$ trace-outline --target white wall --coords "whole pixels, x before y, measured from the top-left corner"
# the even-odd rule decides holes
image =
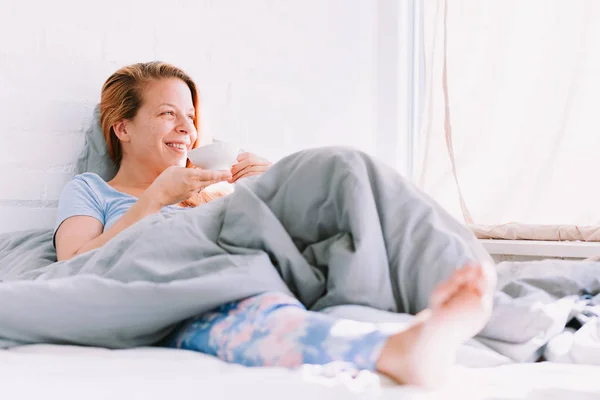
[[[238,142],[242,147],[274,160],[301,148],[334,144],[353,145],[373,154],[381,153],[388,162],[391,156],[385,144],[396,128],[376,122],[395,110],[378,111],[378,95],[383,91],[390,96],[385,84],[391,69],[378,67],[377,61],[390,59],[388,52],[395,51],[396,42],[383,35],[379,22],[394,1],[330,0],[199,0],[159,1],[152,0],[52,1],[3,0],[0,20],[0,133],[3,143],[0,147],[0,231],[53,226],[57,198],[62,187],[72,175],[74,162],[83,144],[83,135],[104,80],[123,64],[159,59],[178,65],[191,74],[199,86],[213,134],[221,139]],[[388,17],[383,23],[394,24]]]

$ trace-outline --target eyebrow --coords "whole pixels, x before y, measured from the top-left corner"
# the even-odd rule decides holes
[[[169,106],[174,108],[178,108],[176,106],[170,103],[163,103],[158,106],[160,107],[165,106]],[[195,109],[193,107],[189,109],[188,108],[188,112],[195,112]]]

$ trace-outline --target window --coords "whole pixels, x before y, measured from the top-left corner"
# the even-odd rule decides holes
[[[423,47],[425,55],[425,88],[423,117],[416,156],[418,169],[417,180],[420,186],[454,215],[469,224],[480,237],[520,238],[546,240],[577,240],[600,241],[600,166],[597,161],[600,154],[600,129],[597,121],[600,87],[600,2],[589,0],[564,1],[558,0],[488,0],[429,0],[423,2]]]

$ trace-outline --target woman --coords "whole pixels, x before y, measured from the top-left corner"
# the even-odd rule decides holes
[[[125,229],[149,215],[160,212],[183,212],[208,200],[202,191],[211,184],[224,181],[232,182],[267,171],[270,163],[252,154],[242,154],[230,171],[207,171],[191,166],[185,155],[198,144],[198,97],[195,85],[191,78],[178,68],[164,63],[152,62],[132,65],[121,69],[108,78],[101,91],[101,123],[110,155],[119,168],[115,178],[107,183],[95,174],[87,173],[76,176],[64,189],[60,198],[55,242],[58,259],[64,260],[102,246]],[[379,332],[373,325],[355,323],[361,328],[350,335],[333,336],[332,329],[339,320],[323,314],[308,311],[295,299],[281,293],[265,293],[224,305],[213,311],[187,322],[166,340],[169,346],[191,349],[214,355],[227,361],[250,365],[272,365],[292,367],[305,363],[322,364],[334,361],[348,362],[361,369],[376,370],[389,376],[399,383],[429,386],[439,383],[452,363],[458,347],[482,328],[490,313],[489,295],[494,278],[477,264],[460,269],[447,281],[438,286],[430,298],[430,308],[419,314],[414,323],[405,330],[394,334]]]

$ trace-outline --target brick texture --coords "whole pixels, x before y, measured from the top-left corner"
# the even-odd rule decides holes
[[[369,151],[375,147],[373,134],[376,31],[376,2],[357,0],[193,0],[165,1],[105,0],[96,2],[61,0],[47,2],[28,0],[2,0],[0,15],[0,156],[0,231],[52,226],[57,199],[63,186],[72,177],[74,164],[84,142],[84,133],[104,80],[119,67],[130,63],[158,59],[174,63],[190,73],[198,83],[212,134],[224,140],[236,141],[243,147],[275,161],[291,152],[308,147],[335,144],[353,145]]]

